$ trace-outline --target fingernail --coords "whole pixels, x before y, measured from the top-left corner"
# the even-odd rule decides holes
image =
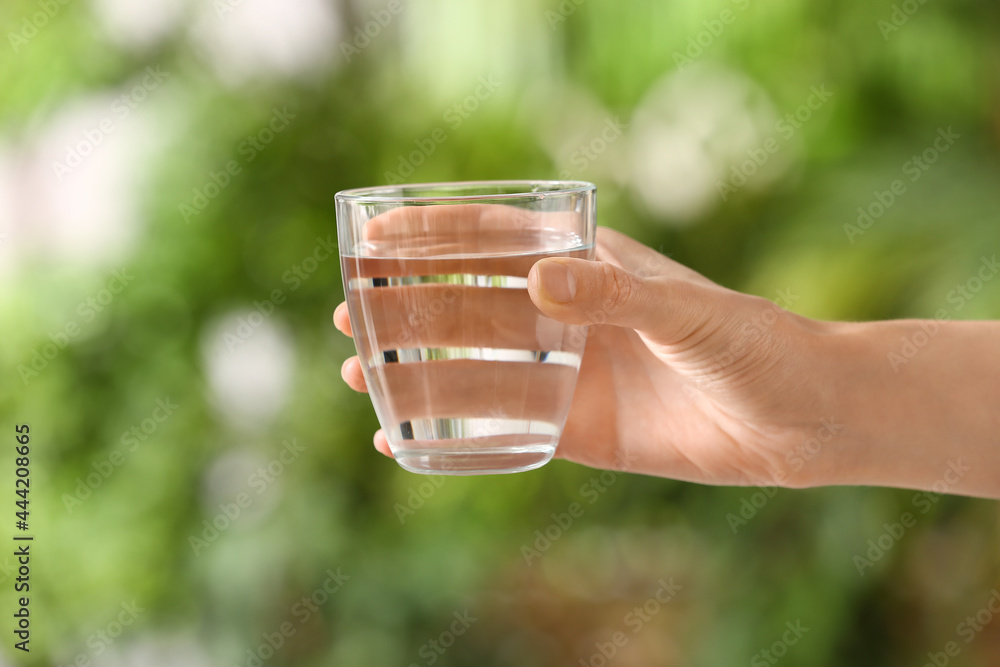
[[[538,275],[540,291],[546,300],[560,304],[566,304],[572,301],[576,293],[576,279],[574,274],[565,264],[555,261],[541,261],[538,265]]]

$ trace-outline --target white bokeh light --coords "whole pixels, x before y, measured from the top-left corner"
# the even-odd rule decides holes
[[[687,128],[665,124],[650,124],[649,128],[643,125],[636,128],[636,134],[641,133],[642,138],[633,142],[631,153],[631,184],[649,208],[659,214],[684,221],[689,221],[703,214],[710,206],[716,194],[714,185],[718,175],[710,157],[704,147],[701,138]]]
[[[7,234],[11,249],[20,259],[35,253],[47,262],[105,268],[123,262],[137,243],[143,229],[142,196],[147,179],[164,144],[169,141],[174,123],[166,119],[179,117],[173,103],[160,104],[172,95],[165,89],[171,81],[158,81],[144,72],[121,88],[70,101],[15,143],[0,147],[0,232]],[[5,266],[13,265],[13,258],[0,251]]]
[[[143,48],[152,46],[171,34],[183,19],[189,4],[187,0],[92,0],[93,11],[112,42],[128,48]]]
[[[136,174],[142,157],[132,139],[141,140],[140,119],[133,117],[110,133],[102,133],[98,125],[111,115],[112,96],[97,96],[66,107],[55,116],[38,139],[24,166],[26,201],[19,207],[34,233],[45,236],[44,243],[55,255],[95,263],[125,254],[136,242],[138,208]]]
[[[111,644],[108,650],[95,656],[92,663],[96,667],[211,667],[214,663],[206,650],[192,637],[180,635],[170,636],[159,636],[149,634],[133,639],[128,639]]]
[[[547,82],[530,92],[524,111],[530,115],[529,123],[535,130],[537,140],[550,156],[560,178],[595,181],[624,180],[628,120],[604,107],[592,93],[584,89],[568,86],[559,87],[552,82]]]
[[[259,451],[246,447],[235,447],[224,451],[209,465],[205,473],[201,497],[203,510],[209,518],[214,517],[218,513],[220,504],[229,503],[241,493],[246,493],[254,499],[250,506],[242,507],[238,522],[241,529],[251,527],[270,514],[277,506],[280,500],[281,476],[267,471],[270,460]]]
[[[14,156],[9,147],[0,144],[0,278],[5,278],[13,273],[16,267],[15,263],[19,255],[17,251],[19,240],[15,233],[15,223],[16,213],[15,208],[17,181],[16,176],[17,172]]]
[[[207,326],[202,339],[202,355],[212,403],[235,428],[249,430],[265,427],[284,406],[289,398],[294,370],[294,348],[290,333],[285,327],[265,317],[257,311],[239,311],[220,316]]]
[[[778,112],[762,88],[740,73],[707,65],[698,65],[669,75],[653,86],[635,111],[628,138],[630,183],[636,195],[652,212],[674,223],[689,223],[702,217],[721,201],[719,185],[728,179],[734,166],[747,159],[747,151],[760,149],[766,140],[774,138],[781,146],[746,182],[746,188],[759,189],[769,186],[787,170],[800,152],[796,136],[786,142],[776,131]]]
[[[192,42],[224,83],[234,86],[258,76],[289,77],[321,71],[339,60],[338,41],[340,21],[331,4],[322,0],[218,0],[203,3],[191,31]]]

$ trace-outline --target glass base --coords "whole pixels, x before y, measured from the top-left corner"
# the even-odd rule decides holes
[[[410,472],[433,475],[468,475],[501,474],[529,471],[540,467],[552,459],[557,447],[553,444],[527,446],[466,449],[406,449],[393,452],[395,459],[400,466]]]

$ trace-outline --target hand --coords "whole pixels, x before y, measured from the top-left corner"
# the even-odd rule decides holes
[[[817,328],[813,322],[782,310],[766,300],[730,291],[623,235],[607,229],[598,230],[597,262],[572,259],[542,260],[529,273],[529,297],[543,313],[561,322],[592,325],[571,410],[557,453],[559,457],[600,468],[616,468],[705,483],[752,484],[795,483],[787,454],[815,435],[831,415],[823,413],[821,390],[807,371],[810,335]],[[367,390],[358,359],[352,356],[341,369],[345,381],[357,391]],[[335,325],[348,336],[352,334],[345,304],[339,305],[334,314]],[[384,435],[378,432],[374,443],[381,453],[390,454]],[[560,303],[569,291],[573,295],[569,303]]]
[[[596,467],[616,467],[616,456],[629,470],[704,483],[804,487],[835,484],[883,485],[1000,498],[1000,351],[1000,322],[951,322],[941,319],[851,323],[821,322],[786,312],[767,300],[730,291],[620,234],[601,229],[597,262],[546,259],[536,263],[529,276],[529,294],[541,312],[565,323],[596,323],[587,347],[574,401],[558,455]]]
[[[539,260],[528,272],[528,293],[535,306],[548,317],[567,324],[591,325],[576,390],[556,456],[598,468],[625,470],[703,483],[803,487],[834,484],[883,485],[1000,498],[1000,405],[995,391],[1000,377],[1000,322],[951,322],[940,319],[853,323],[820,322],[789,313],[767,300],[726,289],[616,231],[598,229],[597,261],[564,258]],[[358,359],[347,359],[341,373],[352,389],[366,391]],[[351,335],[347,309],[341,304],[333,315],[338,329]],[[377,432],[375,447],[389,455],[386,439]]]
[[[593,324],[570,414],[558,452],[560,457],[600,468],[627,466],[629,470],[703,483],[747,485],[800,484],[790,454],[825,427],[824,394],[809,372],[811,338],[820,330],[819,324],[782,310],[769,301],[728,290],[630,238],[609,229],[598,230],[598,262],[575,260],[543,260],[534,266],[529,276],[529,292],[535,305],[546,315],[562,322]]]

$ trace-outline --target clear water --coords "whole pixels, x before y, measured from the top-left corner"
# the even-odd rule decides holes
[[[521,471],[541,466],[552,457],[568,413],[586,338],[586,327],[563,324],[541,315],[528,296],[526,276],[534,263],[545,257],[592,257],[592,248],[582,247],[579,237],[566,231],[533,229],[528,233],[478,234],[472,238],[424,238],[418,241],[368,241],[342,260],[354,337],[373,404],[397,462],[411,471],[440,474],[466,474]]]

